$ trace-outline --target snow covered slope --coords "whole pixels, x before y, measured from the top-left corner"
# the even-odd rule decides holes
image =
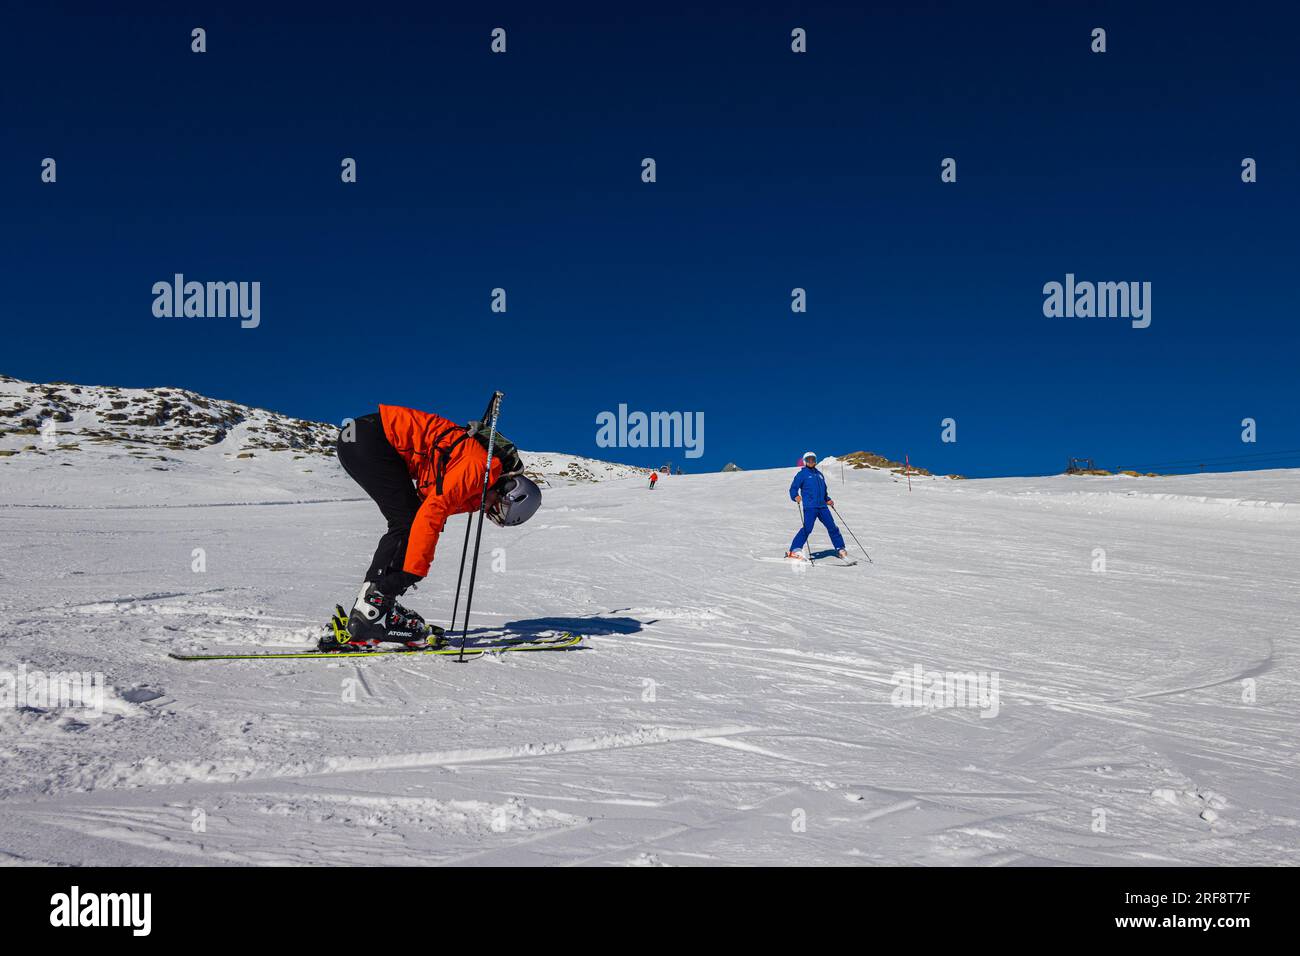
[[[358,489],[339,466],[333,452],[338,426],[303,420],[174,388],[133,389],[60,383],[36,385],[0,375],[0,479],[9,478],[0,490],[0,504],[155,506],[161,504],[253,503],[350,499],[358,497]],[[644,476],[646,469],[567,455],[523,452],[531,476],[549,487]]]
[[[554,487],[538,517],[521,529],[486,528],[472,626],[531,633],[578,628],[590,636],[584,651],[478,659],[462,667],[438,658],[181,663],[167,651],[304,647],[331,605],[352,595],[380,528],[373,505],[328,482],[325,456],[282,450],[232,462],[223,447],[157,450],[184,463],[166,472],[109,445],[65,469],[59,452],[0,460],[0,676],[80,671],[105,678],[102,707],[38,700],[0,710],[0,858],[11,862],[245,865],[274,863],[695,865],[708,863],[1261,864],[1293,862],[1300,829],[1299,472],[1283,471],[1152,479],[1057,478],[902,482],[883,470],[829,472],[838,506],[876,563],[799,570],[776,560],[793,532],[787,469],[673,477],[651,493],[639,479]],[[446,623],[464,522],[455,518],[430,576],[408,603]],[[74,498],[47,493],[60,472],[73,472]],[[907,706],[902,690],[920,669],[922,706]]]
[[[571,484],[587,484],[604,481],[634,478],[644,481],[650,473],[648,469],[578,456],[546,452],[523,452],[527,473],[545,487],[554,487]]]

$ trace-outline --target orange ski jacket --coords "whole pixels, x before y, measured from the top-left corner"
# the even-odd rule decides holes
[[[478,439],[468,436],[464,426],[437,415],[399,406],[380,405],[379,410],[386,438],[405,462],[422,502],[409,532],[403,567],[406,572],[423,578],[428,574],[439,537],[451,515],[476,511],[480,508],[487,451]],[[494,457],[490,486],[501,476],[501,461]]]

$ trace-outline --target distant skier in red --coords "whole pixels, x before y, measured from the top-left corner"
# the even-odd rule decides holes
[[[654,490],[659,478],[658,472],[652,472],[652,473],[649,479],[649,490]]]

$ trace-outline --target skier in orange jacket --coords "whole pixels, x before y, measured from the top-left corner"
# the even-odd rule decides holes
[[[341,431],[336,450],[342,467],[378,505],[387,523],[346,625],[353,645],[393,641],[415,646],[423,645],[430,630],[421,616],[400,605],[395,599],[427,575],[441,534],[450,515],[478,511],[483,498],[486,444],[464,426],[435,414],[398,406],[381,405],[378,412],[360,417]],[[509,527],[523,523],[540,508],[541,492],[536,484],[516,470],[504,473],[507,464],[498,453],[492,463],[485,513],[496,524]]]

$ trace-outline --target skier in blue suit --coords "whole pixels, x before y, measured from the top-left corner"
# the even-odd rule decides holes
[[[789,493],[791,500],[802,504],[803,525],[794,538],[786,554],[786,558],[803,559],[804,555],[801,550],[806,543],[816,521],[820,520],[829,534],[833,545],[842,559],[847,557],[844,540],[832,517],[831,506],[835,503],[829,496],[825,477],[817,468],[817,456],[812,452],[807,452],[803,458],[804,466],[800,468],[790,487]]]

